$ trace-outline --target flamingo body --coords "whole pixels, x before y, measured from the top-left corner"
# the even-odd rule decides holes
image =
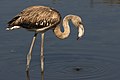
[[[79,16],[75,15],[69,15],[65,16],[62,23],[63,25],[64,31],[61,31],[61,29],[59,25],[61,21],[61,17],[60,13],[56,10],[52,8],[44,6],[32,6],[30,7],[29,7],[25,9],[14,17],[13,19],[8,22],[8,28],[7,26],[6,30],[12,30],[22,28],[24,28],[30,31],[34,31],[35,33],[33,38],[32,41],[29,52],[27,56],[27,58],[26,71],[28,72],[31,59],[32,55],[32,50],[38,33],[41,32],[41,56],[40,54],[41,60],[41,72],[45,71],[44,70],[44,56],[43,51],[44,35],[45,31],[50,30],[48,29],[53,29],[54,34],[55,32],[56,37],[61,38],[59,39],[64,39],[68,37],[70,33],[70,28],[68,20],[69,21],[70,21],[70,19],[73,24],[78,30],[78,36],[77,40],[78,39],[82,37],[84,33],[84,29],[83,25],[82,20]]]
[[[44,6],[31,6],[33,7],[29,7],[25,9],[17,15],[11,20],[8,22],[8,25],[7,30],[11,30],[20,28],[24,28],[31,31],[39,32],[43,32],[47,30],[55,27],[55,25],[58,25],[60,23],[61,19],[61,17],[58,11],[52,8]]]

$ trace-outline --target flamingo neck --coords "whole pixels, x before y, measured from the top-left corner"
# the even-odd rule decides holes
[[[64,39],[68,37],[70,33],[70,27],[68,22],[71,18],[68,14],[63,20],[63,27],[64,31],[62,32],[59,25],[54,29],[54,32],[57,38],[58,37],[60,39]]]

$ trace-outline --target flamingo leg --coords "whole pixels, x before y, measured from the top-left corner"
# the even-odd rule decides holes
[[[42,33],[41,36],[41,57],[40,55],[41,59],[41,73],[45,72],[44,71],[44,55],[43,51],[44,47],[44,33]]]
[[[32,55],[32,51],[36,38],[36,37],[38,33],[35,33],[33,38],[32,41],[29,52],[27,55],[27,59],[26,70],[28,73],[29,69],[30,63]]]

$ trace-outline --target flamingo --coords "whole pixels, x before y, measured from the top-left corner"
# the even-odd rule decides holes
[[[13,30],[23,28],[28,30],[29,31],[33,31],[34,33],[34,34],[31,44],[29,51],[28,55],[27,53],[26,71],[28,71],[30,67],[30,64],[32,56],[32,50],[38,33],[41,33],[41,72],[45,71],[44,70],[44,55],[43,51],[44,41],[44,35],[47,30],[52,29],[55,34],[57,38],[62,39],[64,39],[68,37],[70,33],[70,29],[69,22],[67,22],[71,20],[73,24],[78,30],[78,35],[77,40],[83,36],[84,34],[84,29],[81,17],[80,17],[76,15],[72,15],[70,14],[64,17],[63,22],[62,21],[64,30],[62,33],[61,28],[59,24],[61,23],[61,16],[59,12],[53,8],[45,6],[31,6],[27,8],[22,11],[18,14],[12,19],[8,22],[8,28],[7,26],[6,30]]]

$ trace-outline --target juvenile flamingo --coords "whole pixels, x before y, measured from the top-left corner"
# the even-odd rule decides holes
[[[44,40],[44,34],[47,30],[52,29],[56,36],[57,37],[61,39],[64,39],[68,37],[70,33],[70,29],[68,21],[70,21],[71,20],[73,24],[78,30],[78,35],[77,39],[81,38],[82,37],[84,33],[84,29],[81,18],[79,16],[75,15],[69,15],[65,16],[62,23],[63,25],[64,31],[62,32],[59,25],[61,21],[61,17],[60,13],[56,10],[52,8],[44,6],[33,6],[29,7],[25,9],[17,15],[11,20],[8,23],[8,28],[7,26],[6,30],[12,30],[22,28],[28,29],[27,30],[35,32],[34,36],[33,37],[29,52],[27,55],[26,71],[30,70],[29,69],[29,67],[32,55],[32,51],[36,38],[37,34],[40,33],[41,33],[41,72],[45,71],[44,70],[44,59],[43,48],[44,44],[43,46]]]

